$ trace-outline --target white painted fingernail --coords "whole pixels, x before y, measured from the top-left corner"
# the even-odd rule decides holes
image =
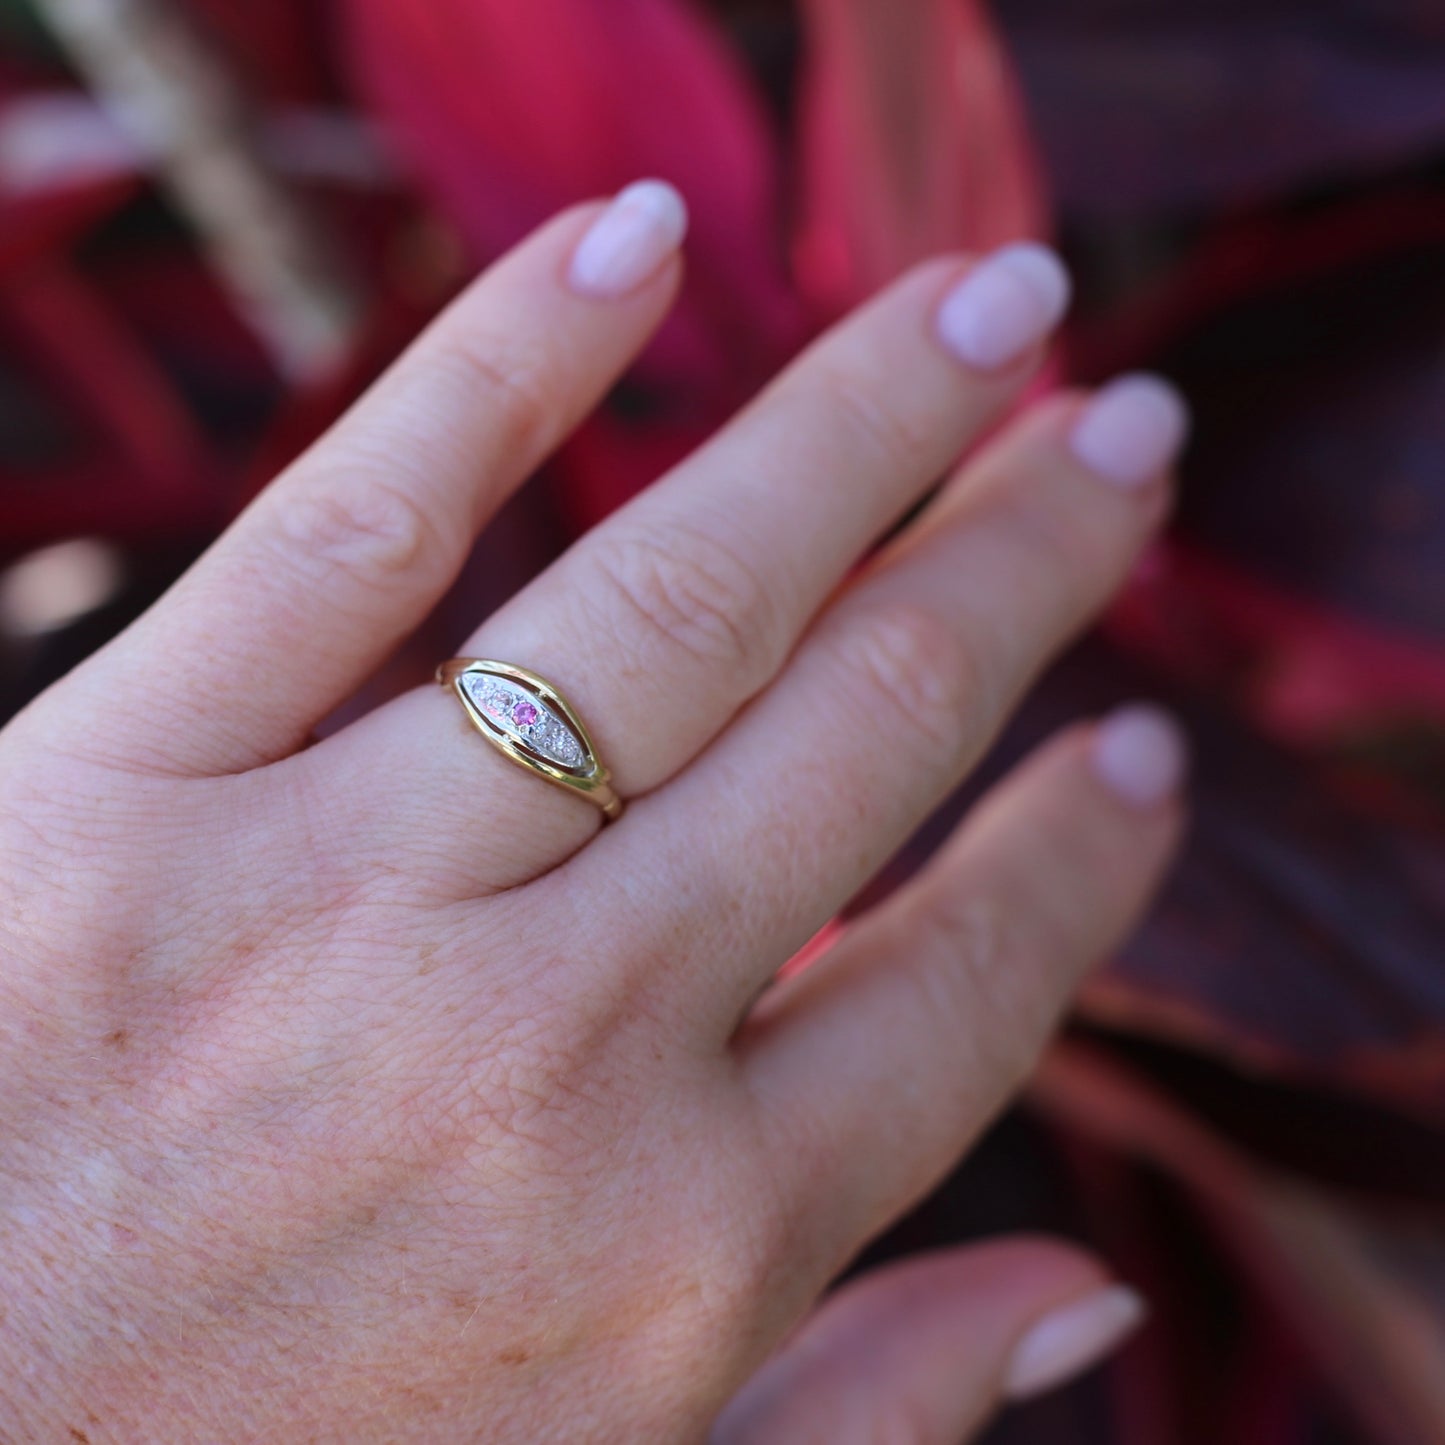
[[[1136,1292],[1123,1286],[1110,1286],[1063,1305],[1034,1324],[1016,1345],[1004,1378],[1004,1394],[1011,1400],[1029,1399],[1055,1388],[1101,1361],[1141,1324],[1146,1314],[1146,1304]]]
[[[1188,748],[1182,729],[1168,713],[1151,705],[1137,704],[1118,709],[1099,724],[1093,742],[1093,766],[1098,777],[1122,802],[1140,809],[1154,808],[1176,794],[1182,785],[1188,765]]]
[[[986,370],[998,369],[1022,356],[1054,328],[1067,310],[1071,289],[1069,277],[1063,263],[1051,249],[1035,243],[1019,243],[1002,248],[976,265],[944,298],[937,316],[937,329],[945,346],[965,363]]]
[[[676,188],[660,180],[642,180],[620,191],[584,234],[573,255],[569,271],[571,287],[585,295],[602,298],[617,298],[635,289],[655,273],[679,247],[686,233],[688,221],[687,206]]]
[[[1121,377],[1098,391],[1081,412],[1072,430],[1071,445],[1076,457],[1101,478],[1123,488],[1136,488],[1159,476],[1179,455],[1189,430],[1189,410],[1181,394],[1164,379],[1146,373]]]

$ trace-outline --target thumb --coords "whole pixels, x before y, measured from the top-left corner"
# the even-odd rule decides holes
[[[1019,1238],[929,1254],[878,1270],[834,1293],[761,1369],[719,1417],[709,1445],[862,1445],[882,1439],[907,1439],[922,1445],[954,1445],[975,1432],[1003,1401],[1030,1398],[1072,1378],[1104,1357],[1139,1325],[1145,1311],[1136,1293],[1111,1281],[1101,1265],[1077,1249],[1055,1241]]]

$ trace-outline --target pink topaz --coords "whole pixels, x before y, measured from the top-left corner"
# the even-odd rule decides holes
[[[514,707],[512,715],[515,722],[520,726],[529,727],[535,723],[539,715],[537,708],[532,703],[525,701],[518,701]]]

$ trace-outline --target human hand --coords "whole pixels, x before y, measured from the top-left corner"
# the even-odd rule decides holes
[[[597,401],[665,313],[680,278],[681,204],[655,184],[561,215],[480,279],[326,438],[285,472],[148,615],[25,710],[0,738],[0,1439],[22,1441],[662,1441],[957,1440],[1002,1399],[1051,1384],[1115,1342],[1137,1310],[1094,1260],[1057,1242],[1015,1240],[912,1263],[840,1292],[800,1334],[788,1335],[849,1257],[935,1183],[1022,1081],[1083,970],[1117,944],[1153,891],[1180,830],[1181,745],[1166,721],[1135,709],[1061,735],[993,792],[922,875],[860,918],[807,971],[766,987],[976,762],[1039,667],[1107,601],[1164,515],[1183,409],[1159,383],[1137,379],[1039,401],[987,443],[915,522],[855,571],[855,562],[1021,395],[1066,297],[1062,271],[1037,247],[926,263],[830,333],[698,454],[605,522],[488,620],[462,651],[535,667],[575,701],[629,806],[618,824],[483,746],[454,699],[433,686],[398,698],[311,748],[308,737],[438,601],[496,507]]]

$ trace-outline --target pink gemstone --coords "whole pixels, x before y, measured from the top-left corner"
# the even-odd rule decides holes
[[[520,726],[529,726],[537,721],[539,714],[537,708],[530,702],[524,700],[516,703],[512,712],[512,716],[515,723]]]

